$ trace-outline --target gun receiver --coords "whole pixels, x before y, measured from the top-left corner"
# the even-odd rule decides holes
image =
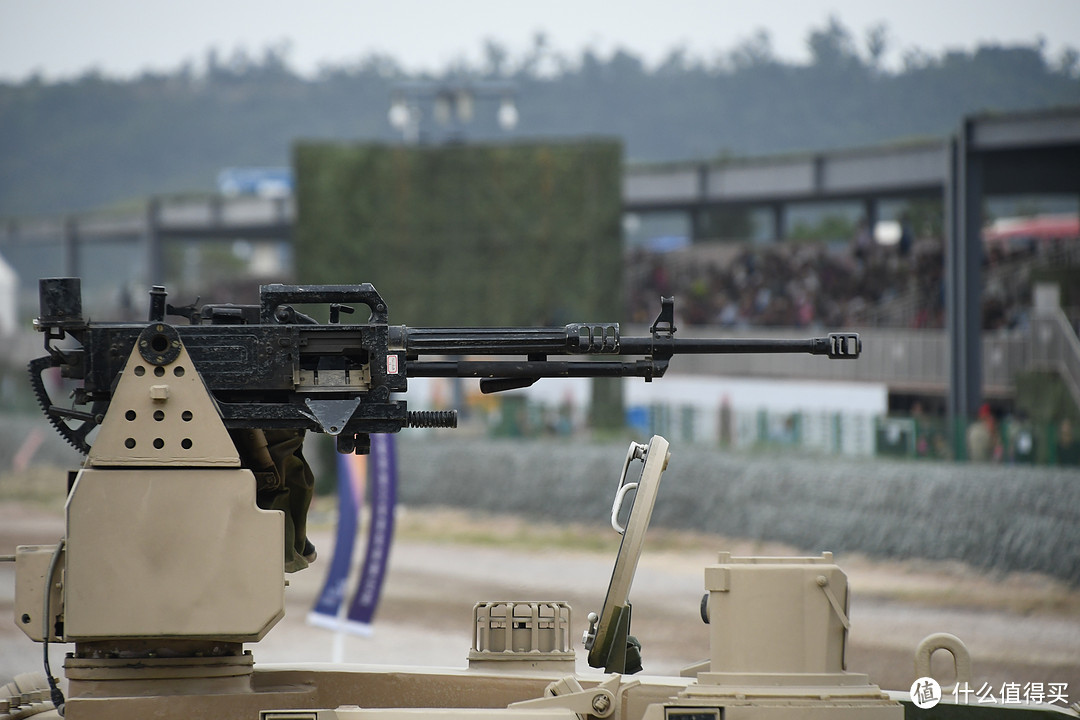
[[[227,428],[298,428],[334,434],[340,452],[365,451],[368,433],[395,433],[406,427],[457,427],[456,412],[413,412],[396,395],[407,391],[407,377],[479,378],[483,393],[526,387],[544,377],[641,377],[648,381],[663,376],[673,355],[729,353],[806,353],[838,358],[858,358],[862,345],[857,333],[839,333],[805,340],[675,339],[674,298],[661,298],[661,309],[647,337],[621,337],[618,323],[573,323],[561,328],[417,328],[389,325],[387,304],[371,284],[304,286],[274,284],[260,287],[260,305],[207,304],[172,307],[162,286],[152,288],[148,323],[90,322],[82,318],[80,282],[76,277],[40,280],[41,316],[35,320],[49,354],[30,363],[32,382],[42,408],[59,433],[84,453],[89,451],[88,434],[101,421],[120,373],[135,345],[146,362],[159,368],[173,361],[181,346],[189,353]],[[74,403],[89,409],[62,408],[51,402],[41,375],[48,367],[59,367],[63,377],[83,381],[74,394]],[[323,325],[293,306],[310,304],[329,305],[329,322]],[[355,304],[366,305],[371,313],[365,323],[344,323],[341,316],[353,313]],[[70,336],[79,346],[64,349],[53,343]],[[496,359],[433,359],[437,356],[484,356]],[[187,325],[166,324],[168,315],[187,319]]]

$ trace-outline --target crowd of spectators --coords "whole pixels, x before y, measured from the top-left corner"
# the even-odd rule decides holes
[[[763,244],[741,243],[707,243],[665,253],[631,251],[626,268],[629,314],[635,322],[651,322],[659,296],[675,295],[680,322],[689,325],[716,325],[726,327],[790,327],[807,328],[874,327],[944,328],[944,243],[931,237],[889,246],[860,244],[857,237],[851,244],[800,241]],[[1011,252],[991,247],[983,259],[983,326],[987,331],[1025,327],[1032,302],[1031,275],[1035,267],[1054,263],[1055,254],[1033,247]]]
[[[794,241],[763,244],[743,243],[707,243],[667,252],[632,251],[626,266],[629,308],[633,321],[646,324],[654,318],[658,296],[675,296],[679,324],[712,325],[734,328],[761,327],[826,328],[875,327],[944,328],[944,249],[942,241],[928,238],[885,246],[867,242],[865,232],[858,232],[850,244]],[[984,331],[1026,328],[1032,304],[1032,278],[1038,269],[1080,263],[1080,243],[1034,243],[1010,245],[988,245],[982,261]],[[964,453],[972,461],[1080,465],[1080,437],[1068,418],[1039,427],[1023,413],[998,419],[986,405],[963,433]],[[916,427],[916,456],[943,459],[953,456],[943,418],[930,418],[920,410],[911,412]]]
[[[648,322],[655,311],[657,296],[676,295],[676,309],[683,324],[734,327],[776,326],[791,327],[834,327],[899,324],[926,327],[941,327],[943,302],[940,244],[928,241],[916,244],[905,254],[896,247],[872,247],[857,253],[848,247],[812,242],[732,245],[727,252],[708,252],[697,246],[670,253],[655,254],[639,251],[630,255],[628,268],[630,315],[637,322]]]

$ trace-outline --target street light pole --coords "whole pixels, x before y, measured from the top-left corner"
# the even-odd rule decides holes
[[[388,116],[391,126],[401,133],[403,143],[418,144],[426,140],[424,127],[431,122],[444,129],[443,142],[465,141],[465,129],[474,120],[477,104],[481,101],[498,101],[496,119],[503,132],[511,132],[516,126],[520,117],[516,106],[516,87],[513,83],[500,81],[473,81],[451,82],[406,81],[395,84]]]

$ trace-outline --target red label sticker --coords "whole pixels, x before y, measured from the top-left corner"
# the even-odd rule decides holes
[[[397,355],[393,354],[388,354],[386,361],[386,371],[388,375],[397,375],[399,371],[399,360]]]

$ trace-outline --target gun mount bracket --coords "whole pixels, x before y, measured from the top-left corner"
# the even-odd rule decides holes
[[[320,425],[322,432],[335,436],[343,432],[361,402],[361,398],[355,398],[320,400],[305,399],[306,410],[300,410],[304,415],[312,419]]]

